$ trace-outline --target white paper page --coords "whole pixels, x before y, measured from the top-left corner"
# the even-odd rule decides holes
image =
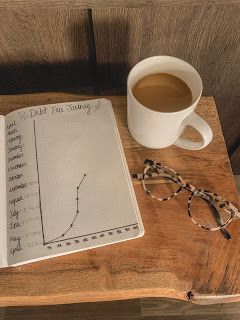
[[[133,238],[143,234],[143,228],[132,186],[129,183],[129,176],[123,156],[120,151],[118,135],[114,126],[113,112],[109,101],[105,99],[36,107],[23,109],[7,115],[7,124],[14,123],[12,130],[17,130],[16,134],[21,135],[21,139],[10,153],[12,157],[24,155],[20,159],[16,157],[14,165],[9,166],[8,179],[8,218],[15,215],[15,221],[8,230],[9,265],[44,257],[57,255],[67,252],[72,252]]]
[[[6,198],[6,155],[5,134],[5,117],[0,115],[0,267],[4,267],[7,266],[7,219]]]

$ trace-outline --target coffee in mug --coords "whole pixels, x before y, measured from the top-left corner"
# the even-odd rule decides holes
[[[129,130],[135,140],[145,147],[159,149],[174,145],[191,150],[196,150],[204,148],[211,142],[213,135],[211,129],[205,120],[194,112],[202,93],[202,82],[199,74],[190,64],[180,59],[169,56],[154,56],[141,61],[134,66],[128,75],[127,86],[127,117]],[[186,126],[191,126],[199,132],[203,141],[194,141],[181,136]]]
[[[177,77],[173,75],[166,73],[157,73],[145,76],[138,81],[134,86],[132,91],[135,98],[143,105],[147,107],[152,110],[162,112],[173,112],[182,110],[189,106],[192,102],[192,94],[190,89],[184,81]]]

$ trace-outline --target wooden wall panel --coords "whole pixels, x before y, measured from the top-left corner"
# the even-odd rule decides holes
[[[55,10],[21,10],[0,10],[0,75],[0,93],[12,93],[42,91],[66,88],[76,85],[86,84],[91,82],[91,75],[88,71],[89,54],[88,31],[88,19],[86,10],[73,10],[69,9]]]
[[[93,9],[93,15],[96,49],[99,77],[106,80],[109,85],[117,84],[125,88],[125,82],[128,71],[133,64],[149,56],[158,55],[173,55],[188,61],[198,70],[203,80],[205,95],[214,95],[217,105],[221,122],[228,148],[240,137],[240,109],[239,105],[240,97],[239,89],[240,85],[240,5],[219,5],[215,4],[209,5],[195,5],[193,0],[192,5],[161,6],[149,8],[123,8]]]
[[[240,109],[239,105],[240,63],[240,1],[229,1],[223,0],[213,1],[179,0],[143,1],[127,0],[121,3],[116,1],[110,4],[117,8],[109,8],[109,1],[86,1],[78,2],[74,0],[60,0],[38,2],[21,0],[22,1],[0,1],[0,93],[19,93],[40,92],[90,86],[95,85],[95,75],[94,46],[91,36],[91,25],[87,10],[79,9],[93,7],[92,12],[99,83],[103,89],[102,94],[110,93],[105,88],[115,89],[115,93],[125,93],[127,74],[131,67],[140,60],[151,55],[166,54],[177,56],[190,62],[197,68],[203,78],[205,95],[214,95],[218,106],[219,114],[228,148],[232,146],[240,137]]]
[[[112,9],[93,9],[92,12],[94,32],[99,83],[102,88],[110,87],[111,88],[116,87],[121,94],[121,88],[125,90],[127,74],[132,65],[139,61],[140,55],[141,43],[143,39],[143,24],[145,16],[143,8],[137,9],[116,8]]]
[[[222,6],[205,6],[179,7],[163,8],[159,10],[152,10],[152,19],[148,18],[147,25],[152,25],[153,33],[145,31],[145,35],[143,37],[141,58],[151,55],[159,54],[166,54],[175,55],[191,63],[199,72],[203,80],[204,88],[203,95],[214,95],[218,109],[220,118],[224,133],[225,138],[229,146],[233,144],[237,139],[240,139],[240,112],[239,107],[240,95],[239,91],[240,81],[240,33],[235,31],[239,29],[240,21],[240,6],[233,6],[226,5]],[[155,47],[151,47],[150,43],[155,43]]]
[[[58,9],[62,9],[67,7],[75,9],[79,9],[97,8],[115,7],[132,8],[147,7],[156,6],[164,6],[179,5],[181,4],[190,6],[196,4],[202,5],[211,3],[216,4],[225,4],[226,2],[229,4],[239,4],[240,0],[80,0],[40,0],[0,0],[0,8],[37,8],[48,8],[52,9],[53,7]]]

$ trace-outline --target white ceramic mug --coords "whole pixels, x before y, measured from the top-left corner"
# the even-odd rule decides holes
[[[169,56],[154,56],[141,61],[134,66],[128,75],[127,86],[127,104],[128,112],[127,114],[129,131],[137,142],[146,147],[158,149],[174,145],[191,150],[196,150],[204,148],[211,142],[213,135],[212,131],[208,124],[199,116],[194,111],[201,96],[202,92],[202,81],[197,71],[188,63],[180,59]],[[133,95],[132,90],[137,81],[147,75],[157,73],[166,73],[174,75],[183,80],[191,90],[193,98],[192,104],[182,110],[174,112],[159,112],[150,109],[138,102]],[[198,142],[180,137],[183,131],[186,126],[191,126],[199,132],[202,138],[202,142]]]

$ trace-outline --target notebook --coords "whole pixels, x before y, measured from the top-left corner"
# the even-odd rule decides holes
[[[143,236],[144,229],[127,165],[111,102],[106,99],[93,100],[34,106],[17,110],[0,117],[0,220],[0,267],[13,266],[124,241]]]

